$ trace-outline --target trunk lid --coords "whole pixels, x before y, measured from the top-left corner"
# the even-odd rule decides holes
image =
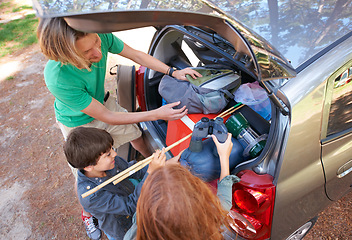
[[[44,18],[53,17],[64,17],[70,26],[81,31],[90,32],[112,32],[149,26],[160,27],[176,24],[210,28],[218,33],[232,44],[237,51],[233,55],[234,61],[241,59],[246,59],[245,66],[256,78],[260,82],[273,79],[288,78],[294,77],[296,73],[294,69],[288,61],[268,42],[246,27],[232,17],[210,2],[205,0],[191,1],[174,1],[170,2],[148,1],[131,1],[124,3],[112,3],[107,1],[103,1],[98,3],[92,3],[88,0],[82,1],[78,4],[70,1],[56,1],[52,3],[48,3],[47,1],[33,0],[33,5],[38,17]]]

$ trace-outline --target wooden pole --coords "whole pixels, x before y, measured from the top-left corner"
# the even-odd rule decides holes
[[[147,165],[152,161],[153,157],[153,155],[135,164],[114,176],[100,184],[94,188],[81,195],[83,199],[84,198],[94,193],[103,187],[107,185],[112,182],[115,185],[124,179],[138,171]],[[234,112],[244,106],[241,102],[239,106],[236,105],[228,109],[222,113],[217,116],[218,117],[222,117],[222,118]],[[188,139],[190,137],[191,137],[192,133],[190,133],[190,134],[186,136],[178,141],[167,147],[165,152],[169,151],[170,150],[174,147]]]
[[[137,168],[142,165],[143,165],[143,167],[149,164],[153,158],[153,155],[137,163],[121,172],[107,180],[100,184],[94,188],[81,195],[83,199],[84,198],[94,193],[103,187],[110,183],[118,179],[119,179],[119,181],[115,183],[115,181],[114,184],[115,184],[121,181],[132,174],[141,169],[141,168]],[[168,151],[179,144],[188,139],[192,134],[193,133],[191,133],[180,140],[167,147],[165,150]],[[121,177],[125,176],[124,177],[124,178]]]

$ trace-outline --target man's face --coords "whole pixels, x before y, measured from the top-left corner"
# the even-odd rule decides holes
[[[97,164],[94,167],[94,169],[101,172],[113,169],[115,165],[115,160],[114,160],[117,154],[111,147],[110,151],[106,152],[107,153],[102,154],[98,160]]]
[[[84,37],[81,38],[76,41],[76,46],[86,59],[90,61],[91,63],[98,62],[100,61],[102,57],[101,48],[101,41],[97,33],[90,33]]]

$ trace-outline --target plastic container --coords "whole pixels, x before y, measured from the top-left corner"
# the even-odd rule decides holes
[[[234,100],[238,102],[240,102],[248,106],[261,115],[264,119],[269,120],[270,120],[271,116],[271,108],[270,101],[265,90],[261,87],[260,87],[258,82],[253,82],[255,83],[249,83],[243,84],[238,88],[234,94]]]

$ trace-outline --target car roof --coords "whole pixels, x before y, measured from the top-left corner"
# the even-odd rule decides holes
[[[175,12],[204,14],[223,17],[228,20],[233,20],[237,23],[236,28],[240,28],[243,36],[252,36],[251,45],[255,46],[257,42],[265,46],[265,51],[272,51],[273,58],[287,58],[295,69],[320,51],[345,35],[351,32],[352,24],[352,4],[350,0],[308,1],[304,0],[288,1],[277,1],[257,0],[227,1],[214,1],[216,8],[209,0],[189,1],[163,1],[153,0],[147,1],[137,0],[112,2],[108,1],[88,0],[84,1],[64,0],[51,1],[45,0],[33,0],[34,7],[37,11],[37,15],[44,18],[49,17],[74,17],[79,18],[83,15],[91,17],[90,21],[85,23],[87,29],[83,30],[98,28],[102,29],[106,27],[106,23],[100,25],[95,23],[109,12],[119,12],[131,15],[133,11],[141,13],[137,18],[144,16],[152,18],[152,15],[148,16],[149,11],[171,11]],[[139,27],[143,27],[143,24],[134,24],[131,20],[131,25],[125,22],[119,26],[115,23],[115,31]],[[284,59],[283,61],[275,65],[286,65]],[[294,75],[292,72],[283,76]],[[263,44],[262,37],[266,40]],[[267,40],[268,45],[264,44]]]

